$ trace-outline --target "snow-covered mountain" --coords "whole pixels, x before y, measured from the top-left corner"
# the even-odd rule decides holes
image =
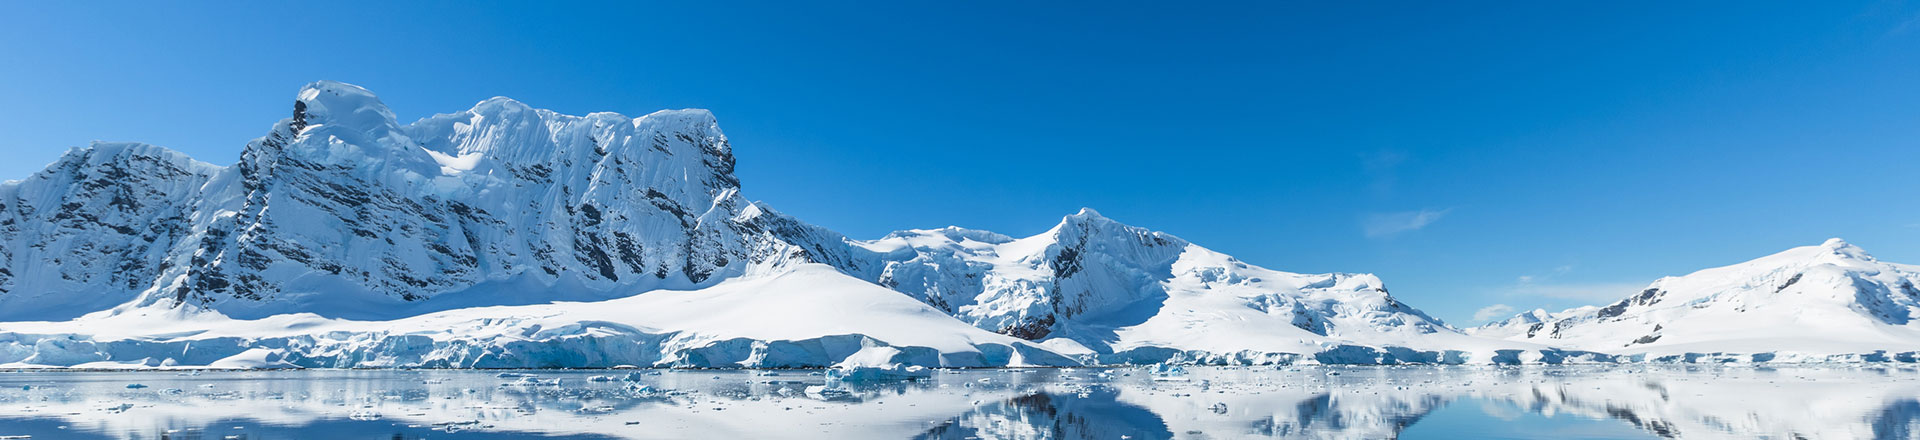
[[[166,149],[140,144],[96,143],[89,147],[74,149],[42,171],[27,178],[0,184],[0,264],[0,319],[65,319],[127,302],[170,269],[170,257],[195,229],[192,219],[197,210],[195,194],[221,171],[220,167],[198,162]]]
[[[1333,363],[1559,361],[1569,354],[1595,360],[1591,354],[1559,352],[1539,345],[1502,343],[1467,336],[1390,296],[1379,278],[1369,274],[1297,274],[1260,268],[1193,244],[1172,235],[1123,224],[1085,208],[1045,232],[1024,238],[956,227],[899,231],[877,240],[855,240],[794,220],[762,206],[749,214],[781,226],[774,233],[803,248],[820,261],[838,266],[845,272],[905,293],[982,329],[1044,343],[1060,352],[1088,356],[1102,363],[1153,362],[1174,359],[1194,362],[1268,363],[1310,360]]]
[[[1696,361],[1705,359],[1746,361],[1915,360],[1920,347],[1920,267],[1879,261],[1859,248],[1836,238],[1815,246],[1799,247],[1743,263],[1660,279],[1641,292],[1603,307],[1589,307],[1551,314],[1537,311],[1473,330],[1478,335],[1564,347],[1629,355],[1629,359]]]
[[[854,240],[742,198],[731,147],[710,113],[700,110],[661,111],[634,119],[612,113],[566,116],[500,97],[403,126],[374,94],[351,84],[318,81],[299,90],[289,116],[246,145],[236,165],[204,164],[155,146],[102,143],[75,149],[41,174],[0,187],[0,322],[0,332],[0,362],[164,364],[226,361],[247,351],[288,365],[381,366],[547,365],[554,357],[526,357],[523,342],[557,347],[532,351],[585,365],[607,359],[581,350],[635,350],[619,360],[660,365],[825,365],[860,350],[812,348],[817,340],[858,341],[857,347],[890,347],[931,365],[1053,364],[1061,353],[1094,362],[1523,362],[1602,358],[1528,343],[1470,337],[1390,297],[1378,277],[1361,274],[1296,274],[1259,268],[1166,234],[1117,223],[1089,209],[1066,217],[1050,231],[1024,238],[958,228],[902,231],[877,240]],[[942,313],[902,312],[895,321],[864,313],[764,316],[733,313],[806,296],[850,312],[874,307],[881,285]],[[683,328],[666,314],[691,311],[740,319],[743,331],[717,326]],[[727,293],[700,306],[658,302],[670,292]],[[917,344],[901,327],[941,333]],[[829,335],[810,320],[844,320]],[[172,352],[187,345],[226,354]],[[437,332],[439,327],[473,329],[460,335]],[[688,353],[727,352],[687,362]],[[755,349],[805,352],[750,355]],[[155,316],[185,324],[155,325]]]
[[[1466,333],[1477,336],[1502,339],[1506,339],[1531,332],[1536,334],[1545,326],[1535,327],[1539,324],[1589,314],[1599,309],[1599,306],[1582,306],[1557,312],[1550,312],[1543,309],[1536,309],[1519,314],[1504,320],[1491,322],[1475,327],[1464,329]]]
[[[85,305],[190,303],[244,318],[300,311],[355,318],[387,318],[452,307],[613,298],[656,288],[696,288],[759,268],[786,264],[797,252],[736,218],[747,205],[739,196],[730,147],[711,114],[701,110],[664,111],[633,119],[605,112],[579,118],[535,109],[505,98],[489,99],[464,112],[439,115],[403,127],[377,98],[358,86],[320,81],[301,89],[290,116],[246,146],[237,165],[213,167],[154,146],[106,144],[74,149],[52,167],[30,179],[2,185],[6,261],[0,272],[0,319],[58,319],[98,310]],[[460,296],[479,287],[486,297]],[[426,302],[447,293],[456,298]]]

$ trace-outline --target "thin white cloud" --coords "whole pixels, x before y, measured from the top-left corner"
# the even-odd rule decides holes
[[[1439,220],[1452,210],[1449,209],[1408,211],[1402,212],[1374,214],[1369,216],[1364,220],[1362,225],[1365,235],[1369,238],[1387,238],[1407,232],[1421,229]]]
[[[1538,297],[1573,300],[1596,304],[1613,302],[1637,292],[1645,287],[1646,283],[1628,282],[1569,283],[1555,282],[1555,279],[1574,270],[1573,265],[1561,265],[1544,274],[1531,274],[1518,276],[1514,285],[1501,289],[1509,297]]]
[[[1514,308],[1504,304],[1495,304],[1479,309],[1474,313],[1473,318],[1476,321],[1488,321],[1513,314]]]
[[[1526,283],[1509,288],[1506,293],[1515,296],[1542,297],[1560,299],[1577,300],[1592,304],[1611,303],[1646,288],[1646,283],[1587,283],[1573,284],[1551,283]]]
[[[1920,28],[1920,14],[1915,14],[1896,24],[1887,33],[1888,36],[1898,36],[1906,34]]]
[[[1407,153],[1394,150],[1381,150],[1370,153],[1364,153],[1360,155],[1363,171],[1371,180],[1370,187],[1373,192],[1383,195],[1392,193],[1396,182],[1396,168],[1408,159]]]

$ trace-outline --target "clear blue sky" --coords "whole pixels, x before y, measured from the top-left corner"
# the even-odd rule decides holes
[[[340,5],[329,2],[0,2],[0,176],[23,178],[70,147],[92,140],[141,141],[175,148],[212,163],[231,164],[244,143],[287,114],[296,88],[317,78],[352,82],[373,89],[407,121],[501,95],[566,113],[613,111],[636,115],[664,108],[712,108],[736,146],[745,193],[804,219],[865,239],[896,229],[958,225],[1020,235],[1039,233],[1083,205],[1122,221],[1168,232],[1269,268],[1299,272],[1374,272],[1403,300],[1459,325],[1490,304],[1553,309],[1608,301],[1662,276],[1723,265],[1840,235],[1889,261],[1920,262],[1920,5],[1910,2],[1394,2],[1209,5],[1167,3],[911,2],[677,2],[649,5],[446,2]]]

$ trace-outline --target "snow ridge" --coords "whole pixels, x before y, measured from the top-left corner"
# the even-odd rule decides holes
[[[1538,312],[1483,326],[1473,332],[1485,336],[1628,355],[1630,359],[1674,361],[1723,360],[1741,361],[1914,360],[1920,352],[1920,273],[1910,266],[1881,262],[1858,247],[1836,238],[1817,245],[1799,247],[1743,263],[1657,280],[1639,293],[1601,307],[1588,307],[1550,314]]]

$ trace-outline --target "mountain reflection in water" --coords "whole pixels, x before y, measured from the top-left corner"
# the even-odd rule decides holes
[[[43,438],[488,438],[688,438],[1150,439],[1229,438],[1373,439],[1384,438],[1703,438],[1920,439],[1920,370],[1904,365],[1804,366],[1631,366],[1531,367],[1284,367],[1192,368],[1184,377],[1156,377],[1144,369],[949,370],[923,381],[868,384],[835,383],[810,371],[631,371],[581,370],[523,371],[530,379],[496,371],[364,370],[156,372],[0,372],[0,436]]]

